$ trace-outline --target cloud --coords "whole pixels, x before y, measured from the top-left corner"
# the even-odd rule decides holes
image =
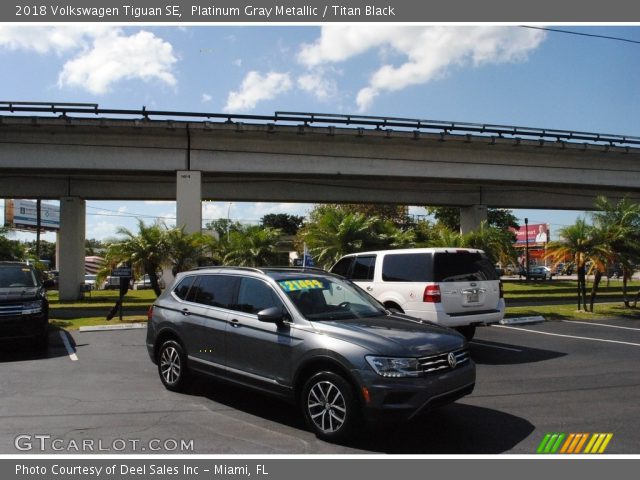
[[[525,61],[529,53],[536,49],[546,37],[543,31],[513,27],[491,26],[454,27],[448,26],[427,26],[423,27],[387,26],[373,28],[369,26],[340,26],[330,25],[323,27],[319,38],[313,44],[303,44],[298,55],[298,62],[309,69],[345,61],[375,49],[386,63],[396,56],[402,59],[398,65],[384,63],[370,75],[369,83],[361,88],[357,95],[356,102],[361,111],[367,110],[377,96],[384,92],[396,91],[415,85],[427,83],[448,73],[451,68]]]
[[[94,25],[82,25],[80,26],[50,27],[36,26],[32,27],[18,26],[0,26],[0,46],[10,50],[21,50],[34,51],[40,54],[45,54],[53,52],[59,55],[69,51],[85,48],[89,45],[89,38],[104,35],[114,28]]]
[[[336,95],[338,89],[335,80],[327,77],[323,71],[315,70],[300,75],[297,80],[297,86],[302,90],[315,96],[319,100],[326,100]]]
[[[52,53],[59,55],[73,55],[63,66],[58,76],[58,86],[84,89],[94,94],[103,94],[108,92],[117,81],[137,79],[147,82],[156,81],[174,87],[177,82],[172,70],[177,60],[171,44],[157,37],[152,33],[143,30],[131,35],[126,35],[122,28],[94,25],[51,27],[0,26],[0,48],[17,51],[32,51],[42,55]]]
[[[207,103],[211,102],[213,98],[211,95],[204,93],[203,93],[201,98],[201,102],[203,103]]]
[[[256,71],[252,71],[247,74],[242,83],[239,90],[230,92],[228,96],[224,111],[228,112],[233,111],[246,111],[255,108],[258,102],[271,99],[282,93],[286,92],[292,88],[292,82],[288,73],[270,72],[264,75]]]
[[[172,45],[157,37],[153,33],[142,31],[130,36],[124,36],[120,30],[115,30],[106,35],[95,38],[92,47],[66,63],[58,79],[58,86],[76,87],[83,88],[94,94],[104,94],[108,92],[114,83],[123,80],[139,79],[148,82],[155,80],[170,86],[175,86],[177,82],[171,70],[177,59],[174,55]]]
[[[232,64],[237,67],[241,67],[243,62],[242,59],[238,58],[234,60],[233,60]]]

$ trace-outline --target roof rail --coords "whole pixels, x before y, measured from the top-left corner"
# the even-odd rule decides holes
[[[253,267],[239,266],[227,266],[211,265],[209,266],[202,266],[192,269],[192,271],[198,270],[213,269],[227,269],[253,271],[253,272],[264,273],[264,271],[258,268]]]

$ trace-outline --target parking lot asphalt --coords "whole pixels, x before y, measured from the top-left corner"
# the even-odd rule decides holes
[[[49,351],[42,355],[17,346],[2,346],[0,358],[0,454],[102,453],[241,454],[349,454],[378,453],[407,454],[533,454],[546,433],[614,433],[606,454],[640,454],[640,324],[634,320],[613,319],[596,323],[570,322],[547,322],[543,324],[479,328],[470,349],[477,366],[477,384],[473,394],[413,422],[364,436],[345,446],[322,442],[306,430],[299,411],[285,402],[200,376],[184,395],[165,390],[146,352],[144,330],[81,332],[50,331]]]

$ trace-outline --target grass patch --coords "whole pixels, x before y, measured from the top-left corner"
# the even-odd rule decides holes
[[[575,303],[559,305],[539,306],[506,307],[506,318],[529,316],[542,316],[547,320],[602,320],[613,317],[627,318],[640,320],[640,308],[628,308],[621,304],[616,303],[608,304],[610,303],[595,304],[593,313],[590,312],[578,311]]]
[[[98,307],[112,307],[119,298],[119,292],[116,290],[95,290],[90,293],[86,293],[84,299],[70,302],[60,302],[58,292],[54,291],[47,293],[51,308],[75,308]],[[124,296],[124,305],[134,305],[147,306],[152,304],[156,299],[155,293],[151,290],[131,290]]]
[[[90,326],[127,324],[144,322],[145,324],[147,321],[146,315],[133,315],[124,317],[123,318],[122,323],[117,317],[108,322],[104,316],[100,317],[85,317],[69,319],[50,319],[50,325],[67,330],[77,330],[81,327]]]

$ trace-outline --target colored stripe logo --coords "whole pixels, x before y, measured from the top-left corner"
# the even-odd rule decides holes
[[[606,449],[613,436],[613,433],[572,433],[568,434],[562,433],[547,433],[542,440],[536,451],[539,454],[602,454]]]

